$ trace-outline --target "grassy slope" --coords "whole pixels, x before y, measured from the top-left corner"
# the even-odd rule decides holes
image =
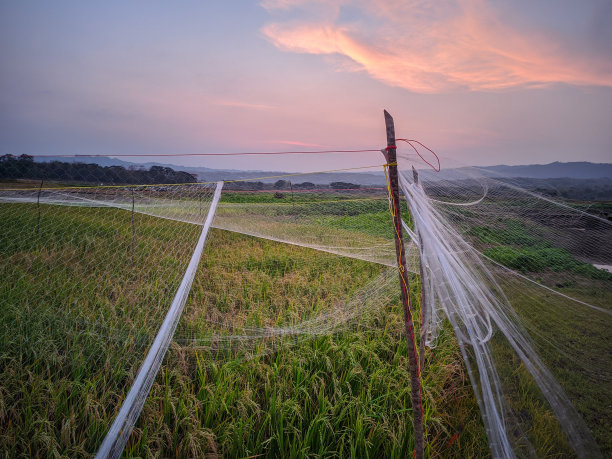
[[[604,455],[612,455],[612,436],[609,429],[612,424],[612,411],[609,404],[612,399],[612,386],[609,382],[612,354],[610,346],[610,316],[559,296],[553,296],[544,290],[522,283],[512,284],[512,278],[503,275],[506,279],[504,288],[521,320],[533,338],[537,352],[583,417]],[[610,309],[610,292],[612,274],[574,258],[567,250],[553,246],[539,235],[537,231],[516,220],[507,220],[500,229],[474,225],[469,233],[485,246],[484,253],[500,263],[521,272],[569,297],[576,298],[604,309]],[[505,380],[514,382],[508,388],[522,404],[518,409],[538,413],[535,420],[530,418],[527,423],[539,432],[541,439],[538,451],[541,455],[550,455],[554,449],[554,442],[565,442],[549,412],[536,406],[542,398],[532,379],[517,358],[500,345],[498,351],[509,364],[501,369]]]

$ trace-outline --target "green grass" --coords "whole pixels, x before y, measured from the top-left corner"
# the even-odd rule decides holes
[[[553,302],[544,294],[535,295],[532,291],[514,295],[513,305],[533,339],[536,351],[582,416],[605,457],[612,454],[612,436],[609,429],[612,424],[612,411],[609,404],[612,399],[612,385],[608,384],[612,365],[612,354],[610,350],[610,315],[592,310],[562,297],[556,297]],[[541,398],[538,390],[533,387],[533,382],[526,376],[527,370],[513,357],[499,360],[507,363],[505,374],[515,373],[519,377],[517,386],[523,387],[520,399],[527,405]],[[570,295],[575,294],[591,304],[596,304],[600,299],[597,291],[602,287],[593,280],[592,291],[582,288],[574,292],[568,291]],[[533,422],[543,423],[551,414],[545,414]],[[548,429],[552,429],[555,423],[553,419],[548,419]]]
[[[220,230],[212,230],[175,337],[126,450],[126,457],[306,457],[405,457],[411,454],[413,442],[408,366],[398,291],[330,335],[261,340],[254,345],[196,345],[191,341],[218,332],[239,334],[242,327],[283,326],[321,315],[361,290],[378,275],[397,276],[380,265]],[[36,233],[36,205],[2,204],[0,208],[0,302],[0,449],[6,457],[88,456],[95,452],[119,406],[178,286],[200,227],[137,214],[136,250],[131,250],[130,213],[122,210],[42,206],[40,231]],[[428,457],[487,457],[489,450],[479,412],[451,327],[445,322],[438,345],[428,357],[423,383]],[[605,323],[583,313],[576,327],[576,310],[542,303],[518,294],[512,298],[522,318],[546,336],[571,341],[570,354],[584,356],[587,371],[597,371],[607,364]],[[387,200],[365,201],[362,213],[355,202],[300,204],[303,208],[313,207],[296,223],[291,216],[292,202],[263,216],[300,232],[309,227],[335,228],[339,240],[363,237],[363,243],[388,239]],[[538,391],[513,354],[500,344],[494,353],[508,364],[501,368],[517,411],[527,413],[522,421],[539,453],[551,457],[571,457],[568,446]],[[571,370],[577,361],[561,362],[558,351],[539,339],[539,349],[583,414],[606,453],[610,451],[608,389],[589,386],[590,380]],[[221,218],[249,218],[237,197]],[[508,247],[538,247],[518,238],[517,231],[503,236]],[[419,298],[418,276],[411,276],[412,296]],[[218,321],[230,327],[219,329]]]
[[[552,296],[543,289],[523,283],[512,284],[512,279],[505,274],[504,288],[523,324],[532,336],[537,352],[586,422],[604,455],[612,454],[612,437],[608,428],[612,423],[612,411],[609,403],[612,398],[612,386],[608,383],[612,366],[610,347],[610,316],[560,296]],[[566,249],[552,246],[538,227],[533,225],[528,228],[518,220],[507,219],[499,227],[473,226],[468,233],[485,247],[484,254],[507,267],[528,275],[541,284],[548,285],[566,295],[605,309],[610,309],[610,285],[612,274],[577,259]],[[542,397],[533,380],[515,355],[498,341],[495,348],[501,362],[506,362],[499,369],[508,385],[506,390],[514,394],[515,408],[528,414],[522,423],[544,433],[537,448],[539,455],[551,455],[556,442],[567,444],[550,412],[541,408]]]
[[[386,197],[386,190],[358,191],[345,191],[339,192],[328,189],[319,191],[315,190],[306,192],[295,190],[292,194],[290,190],[282,189],[275,192],[262,192],[258,191],[248,192],[238,192],[225,189],[221,202],[226,203],[246,203],[253,204],[262,203],[285,204],[289,205],[302,203],[339,201],[350,202],[357,200],[366,200],[379,199],[381,196]]]
[[[565,272],[582,275],[593,279],[608,280],[612,280],[612,273],[597,268],[591,264],[582,262],[573,257],[568,251],[562,248],[537,246],[536,247],[518,248],[506,246],[494,247],[485,250],[484,254],[498,262],[512,269],[525,273],[529,272],[538,273],[549,270],[555,272]]]
[[[196,226],[136,215],[136,251],[131,251],[130,213],[121,210],[42,206],[40,231],[36,234],[36,205],[3,204],[0,208],[2,259],[0,277],[1,306],[0,318],[0,448],[7,457],[87,456],[94,453],[127,391],[178,284],[199,230]],[[208,454],[237,457],[260,454],[268,457],[312,455],[347,457],[383,456],[404,458],[413,445],[408,367],[401,311],[396,298],[360,318],[359,322],[328,336],[308,337],[298,342],[283,340],[271,348],[266,341],[252,349],[192,347],[177,341],[171,347],[127,449],[126,456],[165,456],[196,457]],[[294,323],[325,311],[360,288],[383,270],[379,265],[213,229],[176,337],[204,336],[212,330],[209,319],[231,320],[239,325],[259,326]],[[428,454],[483,456],[489,451],[477,408],[453,339],[449,335],[438,349],[424,380]],[[462,425],[460,439],[445,445]]]
[[[163,318],[173,294],[178,286],[197,237],[197,229],[188,225],[137,215],[138,234],[133,254],[131,248],[130,213],[112,209],[41,206],[41,223],[38,233],[36,205],[2,204],[0,208],[0,246],[2,250],[0,269],[0,448],[7,456],[84,456],[95,450],[113,418],[118,402],[128,387]]]
[[[535,228],[528,230],[523,223],[514,219],[505,220],[502,228],[493,228],[486,226],[474,226],[470,228],[469,234],[488,247],[484,249],[483,253],[494,260],[512,269],[525,273],[539,273],[547,271],[576,274],[590,278],[608,281],[612,281],[612,274],[604,270],[598,269],[591,264],[583,262],[577,259],[566,249],[552,246]]]

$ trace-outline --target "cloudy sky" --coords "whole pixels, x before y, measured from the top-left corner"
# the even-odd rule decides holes
[[[612,162],[612,1],[512,0],[404,0],[349,0],[181,1],[5,1],[0,4],[0,154],[145,154],[371,148],[385,146],[383,107],[395,116],[397,135],[421,140],[443,156],[475,165],[542,163],[564,161]],[[377,153],[332,156],[185,158],[171,162],[216,167],[299,170],[311,170],[382,163]]]

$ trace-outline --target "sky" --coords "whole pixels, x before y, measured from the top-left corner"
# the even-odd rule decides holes
[[[394,116],[397,136],[420,140],[444,158],[472,165],[549,163],[555,161],[612,162],[612,12],[610,0],[487,0],[370,0],[160,1],[4,0],[0,7],[0,154],[168,154],[337,149],[377,149],[385,146],[383,108]],[[219,168],[302,171],[383,164],[379,152],[326,155],[164,158],[157,161]],[[125,160],[151,161],[143,157]]]

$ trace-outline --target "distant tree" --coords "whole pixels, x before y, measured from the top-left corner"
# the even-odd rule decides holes
[[[275,182],[274,187],[277,189],[281,189],[285,188],[289,186],[289,182],[284,180],[277,180],[279,181]]]
[[[128,170],[121,166],[110,166],[104,167],[97,164],[71,163],[58,161],[44,162],[34,162],[33,157],[28,155],[21,155],[17,158],[13,155],[5,155],[0,158],[0,178],[25,179],[66,180],[84,182],[127,184],[183,183],[193,183],[197,181],[197,177],[192,174],[182,171],[176,171],[168,167],[153,166],[150,170]]]
[[[295,183],[294,188],[299,189],[312,189],[316,188],[316,185],[314,183],[310,182],[305,182],[297,184],[296,185]]]
[[[347,182],[330,182],[330,187],[334,189],[356,189],[360,188],[360,185]]]

